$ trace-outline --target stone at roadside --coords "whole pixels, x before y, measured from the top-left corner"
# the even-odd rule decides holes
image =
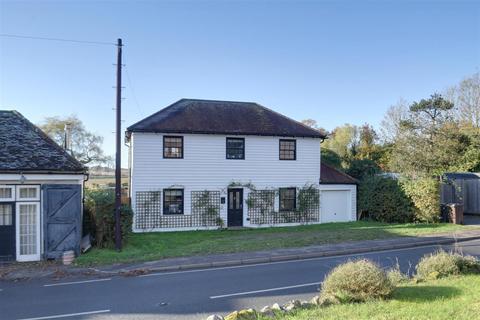
[[[221,316],[217,315],[211,315],[205,320],[223,320],[225,319]]]
[[[255,310],[251,309],[244,309],[246,310],[235,311],[231,313],[224,318],[224,320],[255,320],[257,319],[257,315]]]
[[[298,300],[293,300],[287,303],[283,306],[283,310],[287,311],[288,312],[293,311],[291,310],[297,309],[301,306],[301,302]]]
[[[318,299],[318,304],[316,305],[323,307],[331,305],[339,304],[340,302],[340,300],[334,296],[330,295],[325,295],[327,296],[319,296]]]
[[[275,314],[274,312],[270,306],[266,306],[262,308],[259,313],[264,317],[269,318],[275,318]]]
[[[271,308],[273,310],[279,311],[283,311],[282,307],[277,303],[274,303]]]
[[[311,304],[314,305],[320,305],[320,297],[318,296],[314,296],[310,301]]]

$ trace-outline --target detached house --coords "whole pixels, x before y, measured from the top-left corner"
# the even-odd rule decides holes
[[[129,146],[130,191],[134,213],[134,232],[189,230],[239,226],[252,227],[356,220],[356,180],[325,165],[321,165],[321,142],[326,138],[322,133],[256,103],[182,99],[127,128],[126,139]]]
[[[87,173],[86,168],[52,140],[38,128],[16,111],[0,111],[0,260],[35,261],[48,258],[59,258],[66,250],[74,250],[78,255],[80,247],[83,183]]]

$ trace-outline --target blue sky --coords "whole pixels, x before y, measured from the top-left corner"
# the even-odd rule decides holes
[[[124,125],[129,125],[183,97],[257,102],[298,120],[313,118],[323,127],[330,130],[345,123],[360,124],[367,122],[378,126],[387,108],[402,97],[410,101],[422,98],[456,83],[480,69],[480,2],[442,1],[340,1],[336,2],[316,1],[190,1],[175,2],[122,1],[118,2],[98,1],[0,1],[0,33],[84,40],[114,42],[120,36],[124,42],[124,61],[131,80],[130,84],[124,72]],[[36,124],[47,116],[77,114],[89,129],[104,136],[106,153],[114,154],[114,132],[115,78],[115,47],[106,45],[91,45],[0,37],[0,109],[17,109]]]

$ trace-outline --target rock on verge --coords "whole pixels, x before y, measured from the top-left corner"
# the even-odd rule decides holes
[[[257,315],[255,310],[251,309],[245,309],[247,310],[242,310],[233,312],[228,315],[223,319],[225,320],[255,320],[257,319]]]
[[[225,319],[221,316],[217,315],[211,315],[205,320],[223,320]]]
[[[262,308],[259,313],[264,317],[271,318],[275,318],[275,314],[271,307],[267,306],[266,306]]]

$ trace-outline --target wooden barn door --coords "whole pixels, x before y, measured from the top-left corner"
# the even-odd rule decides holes
[[[81,185],[42,185],[43,195],[44,221],[44,247],[45,257],[48,259],[61,257],[64,251],[73,250],[78,255],[80,251],[81,227],[81,219],[82,215],[81,208]]]

